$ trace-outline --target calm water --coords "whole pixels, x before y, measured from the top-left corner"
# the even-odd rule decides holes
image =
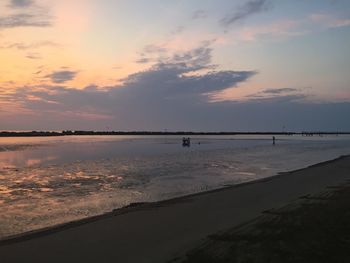
[[[297,136],[276,136],[278,142],[274,147],[270,136],[192,136],[191,147],[187,148],[182,147],[180,136],[68,136],[67,137],[13,138],[0,138],[0,238],[40,228],[107,212],[134,202],[154,201],[258,179],[282,172],[300,168],[346,154],[350,154],[350,136],[305,137]]]

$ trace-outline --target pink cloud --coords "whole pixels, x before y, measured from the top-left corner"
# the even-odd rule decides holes
[[[266,25],[258,26],[246,27],[241,30],[238,34],[239,38],[239,40],[244,41],[254,41],[263,36],[267,36],[275,38],[294,36],[304,34],[301,32],[296,30],[300,24],[300,22],[299,21],[291,20],[284,20],[286,21],[281,21],[274,23]]]
[[[286,20],[275,22],[270,24],[245,27],[238,32],[238,40],[243,41],[255,41],[263,37],[268,37],[271,39],[277,39],[289,37],[298,36],[306,34],[311,31],[312,31],[312,27],[317,26],[321,28],[334,28],[339,27],[350,26],[350,19],[346,18],[338,18],[333,15],[328,14],[324,13],[316,13],[310,15],[304,19],[298,20]]]
[[[350,19],[346,18],[338,18],[332,15],[323,13],[314,13],[316,14],[311,14],[308,19],[314,23],[320,24],[328,28],[342,27],[346,26],[350,26]]]

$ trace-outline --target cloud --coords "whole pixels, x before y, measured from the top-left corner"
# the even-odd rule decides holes
[[[251,94],[244,96],[241,101],[249,101],[253,100],[257,102],[262,101],[273,100],[275,101],[286,100],[290,101],[295,100],[302,100],[307,99],[307,96],[301,92],[308,88],[299,89],[297,88],[274,88],[272,89],[267,89]]]
[[[136,86],[132,89],[128,86],[115,87],[106,90],[92,87],[81,90],[51,86],[30,89],[26,87],[19,90],[13,95],[7,95],[4,102],[11,101],[11,105],[17,105],[23,108],[23,113],[14,112],[15,118],[0,112],[0,120],[4,127],[20,128],[18,120],[24,120],[21,124],[28,123],[27,129],[103,129],[108,126],[115,130],[175,130],[220,131],[280,131],[284,125],[289,130],[308,130],[343,131],[350,130],[350,123],[346,120],[350,112],[350,103],[316,103],[305,100],[304,96],[289,95],[238,102],[231,101],[210,103],[194,98],[189,99],[179,98],[174,100],[158,95],[159,89],[153,91],[148,85],[142,90],[142,86]]]
[[[161,45],[149,44],[151,45],[147,45],[143,48],[142,52],[139,53],[140,57],[134,62],[141,64],[145,64],[158,61],[160,57],[165,56],[169,51],[169,50]]]
[[[220,21],[221,24],[226,27],[230,26],[253,15],[267,10],[269,6],[267,4],[267,0],[250,0],[247,2],[232,13],[227,15],[222,19]]]
[[[159,65],[164,64],[171,64],[183,62],[188,62],[195,57],[208,60],[211,60],[211,55],[212,49],[208,47],[215,41],[202,41],[200,44],[200,48],[194,48],[187,51],[181,52],[175,52],[171,49],[164,46],[166,45],[149,45],[145,46],[140,54],[140,57],[134,62],[143,64],[152,62],[154,63],[158,63]],[[200,57],[199,55],[203,50],[206,53],[202,53]],[[201,62],[204,63],[204,61]]]
[[[143,50],[146,53],[164,53],[168,51],[166,48],[158,45],[150,44],[151,45],[146,45]]]
[[[201,9],[198,10],[197,10],[192,14],[192,18],[193,20],[202,19],[206,18],[208,15],[206,11]]]
[[[204,108],[210,104],[208,93],[214,92],[235,86],[246,81],[255,75],[256,71],[241,71],[227,70],[215,71],[211,61],[212,49],[205,45],[188,51],[174,54],[157,62],[147,70],[135,73],[122,80],[122,84],[117,86],[100,88],[93,85],[82,90],[60,86],[43,86],[19,88],[14,96],[28,109],[33,112],[55,114],[60,116],[64,113],[79,113],[80,119],[84,111],[91,120],[94,113],[107,119],[113,117],[114,121],[122,122],[131,127],[137,123],[141,125],[156,119],[160,121],[168,122],[172,119],[177,120],[192,111],[194,107]],[[44,76],[51,79],[53,83],[61,84],[75,77],[76,71],[64,70]]]
[[[278,94],[287,93],[300,91],[298,89],[294,88],[280,88],[278,89],[266,89],[261,92],[261,93],[268,94]]]
[[[341,27],[350,26],[350,19],[348,18],[339,18],[334,16],[334,15],[323,13],[314,13],[309,16],[309,20],[310,20],[315,23],[320,24],[326,27],[330,28],[334,28]]]
[[[140,57],[134,61],[136,62],[134,63],[145,64],[153,62],[157,62],[160,56],[167,53],[168,51],[169,50],[164,47],[159,45],[151,44],[150,45],[146,45],[143,49],[139,54]]]
[[[21,107],[26,114],[19,112],[0,114],[0,122],[5,126],[13,129],[18,128],[19,119],[28,125],[27,129],[102,129],[108,126],[116,130],[182,130],[228,131],[257,130],[261,131],[272,130],[280,130],[284,124],[287,128],[296,130],[319,129],[326,130],[338,128],[350,129],[350,124],[347,120],[350,110],[350,103],[315,103],[308,101],[306,96],[294,88],[263,89],[260,97],[252,98],[246,101],[211,101],[211,93],[218,92],[231,88],[248,81],[258,73],[254,70],[241,71],[229,70],[219,70],[212,63],[212,50],[209,44],[204,44],[196,48],[183,52],[172,54],[155,61],[154,65],[145,70],[130,75],[121,81],[119,85],[108,87],[89,86],[84,89],[76,89],[72,87],[59,85],[35,86],[18,88],[16,92],[6,95],[5,99],[0,99],[0,104],[10,102]],[[72,73],[71,77],[75,77],[76,71],[64,70]],[[51,79],[55,74],[61,70],[48,75]],[[67,78],[59,76],[62,81]]]
[[[337,17],[334,15],[323,13],[315,13],[305,17],[301,19],[296,20],[290,19],[284,19],[270,23],[258,25],[250,26],[244,26],[238,29],[235,35],[236,39],[242,41],[250,41],[263,40],[272,41],[284,39],[291,37],[297,37],[317,31],[326,29],[337,28],[341,27],[350,26],[350,19],[342,17]]]
[[[49,78],[54,83],[61,84],[59,83],[64,83],[68,81],[72,80],[76,77],[77,73],[77,71],[63,70],[59,71],[56,71],[50,74],[45,76],[45,78]]]
[[[297,102],[304,103],[309,98],[304,94],[282,94],[271,96],[267,96],[261,95],[260,97],[257,93],[256,95],[248,96],[249,100],[246,100],[246,102],[263,103],[287,103],[285,104]]]
[[[237,38],[242,41],[254,41],[258,39],[265,38],[263,39],[273,40],[288,37],[292,37],[299,36],[305,34],[305,31],[301,31],[300,26],[300,21],[294,20],[282,20],[269,24],[261,25],[246,27],[244,27],[237,32]]]
[[[12,7],[19,8],[28,7],[34,4],[34,1],[32,0],[11,0],[10,2],[10,6]]]
[[[0,17],[0,28],[5,28],[26,27],[46,27],[51,26],[51,22],[49,21],[48,17],[44,16],[40,16],[29,14],[16,14],[4,17]]]
[[[142,57],[138,59],[134,62],[141,64],[146,64],[154,61],[153,60],[153,59],[145,57]]]
[[[26,58],[31,59],[35,59],[33,60],[40,59],[42,58],[39,53],[30,53],[26,55]]]
[[[183,26],[179,26],[177,27],[173,30],[171,31],[171,35],[176,35],[182,33],[185,29],[185,27]]]
[[[34,1],[28,0],[12,0],[8,6],[9,8],[14,10],[16,12],[12,12],[8,15],[2,16],[0,14],[0,29],[6,29],[20,27],[47,27],[51,26],[51,22],[52,18],[49,14],[49,10],[45,7],[39,6],[41,5],[36,5]]]
[[[254,71],[215,71],[216,66],[211,64],[212,56],[212,49],[206,43],[199,47],[185,52],[176,53],[166,57],[159,58],[155,64],[147,70],[133,74],[122,80],[124,84],[120,92],[121,96],[125,96],[130,99],[144,101],[146,98],[149,102],[154,100],[155,104],[159,104],[160,101],[165,100],[174,102],[178,101],[191,100],[206,101],[209,93],[236,86],[239,83],[247,80],[257,73]],[[203,74],[198,72],[204,71]]]
[[[19,42],[11,43],[1,46],[0,47],[2,49],[16,49],[20,50],[35,49],[45,47],[60,47],[60,45],[54,42],[50,41],[39,41],[41,42],[36,42],[28,44],[23,42]]]

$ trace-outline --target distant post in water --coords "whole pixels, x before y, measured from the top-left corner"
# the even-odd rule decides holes
[[[273,143],[274,146],[275,144],[275,136],[272,137]]]

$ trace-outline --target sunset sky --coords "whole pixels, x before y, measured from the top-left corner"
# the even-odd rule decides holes
[[[300,130],[350,131],[350,1],[345,0],[120,0],[0,0],[0,130],[60,130],[64,129],[125,130],[260,131]]]

